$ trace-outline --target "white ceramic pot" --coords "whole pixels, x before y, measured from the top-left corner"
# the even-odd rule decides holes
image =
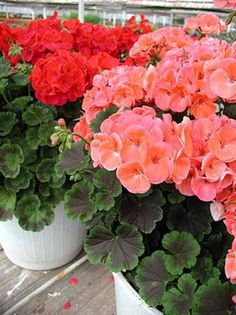
[[[64,209],[64,204],[60,203],[55,209],[55,218],[52,224],[44,228],[44,231],[36,232],[25,231],[19,227],[16,218],[5,222],[0,222],[0,243],[4,250],[7,257],[15,264],[21,267],[32,270],[47,270],[56,268],[64,265],[77,256],[81,250],[83,245],[83,239],[86,232],[85,226],[79,221],[72,221],[67,218]]]
[[[115,285],[116,305],[116,315],[163,315],[162,312],[161,312],[154,308],[149,307],[141,298],[137,292],[134,289],[128,282],[124,276],[120,273],[113,273]]]

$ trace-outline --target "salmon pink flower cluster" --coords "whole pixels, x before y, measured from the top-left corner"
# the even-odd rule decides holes
[[[214,5],[220,8],[227,8],[236,9],[236,1],[234,0],[214,0]]]
[[[198,15],[192,18],[187,18],[186,21],[184,28],[185,31],[193,31],[198,30],[201,34],[206,35],[212,35],[223,32],[227,29],[223,21],[217,16],[213,14],[198,14]]]

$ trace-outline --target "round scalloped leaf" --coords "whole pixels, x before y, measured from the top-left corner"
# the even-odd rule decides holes
[[[195,315],[234,315],[236,312],[235,305],[232,301],[232,297],[235,293],[235,288],[228,282],[223,283],[218,279],[210,279],[207,284],[201,286],[196,292],[194,296],[194,305],[192,314]]]
[[[114,198],[119,196],[120,195],[122,191],[122,187],[115,174],[115,172],[110,172],[104,169],[100,169],[94,174],[93,179],[93,183],[95,187],[97,187],[98,191],[99,191],[96,196],[96,203],[100,211],[104,210],[107,211],[111,209],[115,204],[115,202]]]
[[[86,222],[91,219],[93,215],[96,211],[96,209],[95,205],[91,199],[94,187],[89,183],[81,181],[81,182],[74,184],[71,189],[66,192],[65,197],[65,210],[67,214],[68,218],[72,219],[73,220],[78,219],[78,218],[84,222]]]
[[[170,207],[168,214],[167,226],[172,230],[185,231],[190,233],[199,240],[203,240],[204,234],[209,234],[211,231],[211,216],[210,212],[209,207],[206,203],[201,201],[197,197],[186,198],[186,208],[182,205],[177,205]]]
[[[9,134],[12,130],[14,126],[18,121],[17,117],[16,119],[16,114],[11,112],[1,112],[0,115],[0,136],[5,136]]]
[[[54,218],[54,211],[51,207],[51,205],[41,205],[40,199],[35,195],[30,195],[24,197],[18,201],[16,208],[14,213],[19,220],[18,221],[19,225],[25,230],[34,231],[34,232],[43,230],[44,227],[52,223],[52,222]]]
[[[26,167],[22,166],[20,170],[20,173],[14,178],[7,178],[4,180],[4,184],[7,189],[10,189],[16,192],[20,192],[18,191],[22,189],[26,189],[29,187],[31,179],[32,179],[33,175]]]
[[[0,219],[1,221],[5,221],[11,219],[13,216],[13,212],[15,208],[16,202],[16,195],[14,191],[8,190],[4,189],[6,188],[0,187]]]
[[[148,305],[155,307],[162,304],[162,300],[165,292],[167,283],[174,278],[170,275],[166,269],[166,265],[165,261],[166,257],[164,251],[156,251],[150,256],[143,259],[139,265],[137,269],[137,273],[135,279],[135,281],[139,289],[139,293],[141,297],[145,300]]]
[[[88,161],[89,163],[88,157],[84,152],[84,142],[80,141],[72,144],[71,149],[67,149],[63,152],[60,154],[60,158],[58,164],[57,162],[57,167],[60,173],[61,172],[67,172],[71,176],[74,172],[83,170],[84,168],[88,166]]]
[[[184,197],[179,191],[175,190],[174,190],[170,193],[169,193],[167,198],[170,203],[174,205],[182,203],[185,199],[185,195]]]
[[[206,283],[209,279],[213,278],[218,279],[221,273],[219,268],[213,267],[213,263],[211,258],[209,257],[202,257],[198,259],[197,263],[192,270],[191,274],[196,280],[200,280],[201,283]]]
[[[37,104],[31,104],[27,109],[22,115],[22,118],[25,123],[30,126],[36,126],[42,123],[52,122],[54,119],[55,113],[55,109],[53,108],[47,107],[43,105]]]
[[[164,247],[170,253],[166,257],[166,267],[169,272],[174,275],[179,275],[182,273],[184,268],[190,268],[195,265],[197,261],[196,257],[200,252],[200,247],[197,241],[193,237],[190,233],[186,232],[182,232],[172,231],[163,237],[162,243]]]
[[[17,113],[19,112],[23,112],[25,110],[26,106],[29,106],[29,103],[33,101],[33,98],[30,96],[20,96],[22,97],[13,98],[15,99],[11,102],[5,105],[4,108],[5,108],[10,111]]]
[[[178,287],[176,288],[174,287],[168,290],[164,295],[163,300],[163,304],[165,312],[166,315],[191,315],[191,311],[193,302],[194,292],[197,286],[197,282],[194,280],[190,274],[183,274],[178,280]]]
[[[43,183],[48,182],[49,182],[54,171],[55,163],[56,162],[52,159],[44,159],[46,160],[42,160],[40,164],[39,163],[36,169],[36,176],[39,181]]]
[[[44,123],[39,126],[38,131],[37,137],[39,140],[39,145],[42,146],[49,146],[51,145],[51,141],[50,137],[52,134],[54,130],[55,122],[50,121],[49,123]]]
[[[156,222],[161,221],[163,216],[163,210],[161,207],[165,202],[165,201],[160,190],[156,190],[145,198],[136,198],[131,195],[129,195],[122,199],[119,205],[119,218],[122,223],[135,224],[139,230],[145,233],[151,233],[154,229],[156,225]]]
[[[0,171],[3,175],[4,177],[9,178],[14,178],[19,174],[20,170],[20,165],[24,160],[24,156],[22,150],[20,146],[15,144],[5,144],[0,147]]]
[[[101,226],[97,226],[91,229],[90,235],[85,237],[84,246],[85,250],[87,253],[89,261],[94,264],[102,263],[106,265],[110,270],[116,272],[120,271],[124,269],[131,270],[136,267],[139,261],[138,257],[142,255],[144,251],[144,248],[142,236],[134,225],[121,225],[116,230],[115,234],[108,229]]]
[[[26,133],[26,140],[29,146],[32,150],[37,150],[40,142],[40,139],[38,137],[38,127],[32,127],[28,128],[28,129]]]

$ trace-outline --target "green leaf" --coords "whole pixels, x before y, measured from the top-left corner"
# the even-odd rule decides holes
[[[174,205],[182,203],[185,199],[185,195],[184,197],[182,194],[181,195],[179,191],[175,190],[173,190],[169,195],[168,193],[168,198],[167,196],[169,202]]]
[[[197,286],[197,284],[190,274],[183,274],[178,280],[178,287],[176,288],[174,287],[168,290],[165,294],[163,300],[163,304],[165,312],[166,315],[191,315],[190,311],[192,308],[194,293],[195,290]]]
[[[13,74],[11,77],[11,78],[16,85],[19,86],[25,86],[29,84],[29,75],[24,73],[15,73],[17,74]]]
[[[206,203],[201,201],[195,197],[190,197],[192,198],[187,198],[186,203],[186,208],[182,205],[177,205],[170,207],[168,214],[167,226],[172,230],[183,231],[189,232],[196,238],[201,241],[206,233],[207,234],[211,232],[211,223],[210,225],[211,217],[209,207]]]
[[[20,165],[24,160],[24,156],[22,150],[19,145],[12,144],[5,144],[0,147],[0,171],[3,175],[4,177],[9,178],[14,178],[19,174],[20,170]]]
[[[10,62],[6,59],[2,57],[0,59],[0,79],[7,77],[11,74],[11,69]]]
[[[38,104],[31,104],[22,115],[22,118],[25,123],[30,126],[38,126],[39,124],[51,122],[54,120],[55,114],[53,108],[49,108],[45,106]]]
[[[115,174],[115,172],[110,172],[104,169],[100,169],[94,174],[93,181],[94,186],[98,188],[99,192],[96,196],[96,203],[100,211],[104,210],[108,211],[109,210],[115,205],[115,201],[114,198],[119,196],[120,195],[122,191],[122,187]]]
[[[219,277],[221,273],[219,269],[215,267],[213,267],[213,263],[211,258],[209,257],[202,257],[198,259],[197,263],[194,267],[191,274],[196,280],[200,280],[201,282],[201,283],[205,284],[209,279],[214,278],[219,278]]]
[[[40,147],[41,146],[51,145],[50,135],[51,136],[55,128],[54,127],[55,123],[53,122],[48,122],[50,123],[45,123],[40,125],[38,129],[38,132],[37,137],[39,140]]]
[[[196,292],[194,296],[194,306],[192,314],[195,315],[235,315],[235,306],[232,300],[232,296],[234,293],[233,286],[228,282],[223,283],[218,279],[210,279],[207,284],[201,286]]]
[[[30,129],[29,127],[26,133],[26,140],[29,146],[32,150],[37,150],[40,143],[40,139],[38,137],[38,127],[31,127]]]
[[[47,209],[43,204],[41,207],[41,203],[39,197],[35,195],[24,196],[21,200],[20,198],[14,213],[19,220],[18,222],[21,227],[25,230],[35,231],[40,231],[46,226],[53,222],[54,216],[54,212],[52,208]]]
[[[8,190],[12,190],[16,192],[20,192],[18,191],[22,189],[26,189],[29,187],[31,179],[32,179],[33,175],[26,167],[22,166],[20,170],[20,173],[14,178],[7,178],[4,180],[4,184],[5,186]]]
[[[165,204],[165,200],[160,190],[156,190],[145,198],[135,198],[131,195],[125,196],[121,201],[119,205],[119,218],[122,223],[135,224],[139,230],[145,233],[150,233],[155,229],[156,223],[162,220],[163,214],[163,209],[160,207]]]
[[[0,93],[4,93],[4,92],[8,85],[8,80],[6,79],[0,79]]]
[[[111,230],[101,226],[97,226],[90,230],[90,235],[85,237],[84,246],[85,250],[87,253],[89,261],[93,264],[103,263],[111,270],[115,272],[121,271],[123,269],[131,270],[137,266],[139,260],[138,257],[142,255],[144,251],[144,247],[141,234],[134,225],[120,225],[114,234]]]
[[[8,190],[4,189],[6,188],[0,187],[0,219],[1,221],[5,221],[11,219],[13,216],[13,212],[15,208],[16,202],[16,195],[14,191]]]
[[[28,165],[27,166],[33,163],[38,159],[38,155],[36,150],[35,149],[33,150],[31,149],[25,138],[25,135],[19,135],[18,137],[14,137],[11,141],[12,144],[16,144],[20,146],[23,152],[24,156],[24,165]]]
[[[12,130],[14,126],[18,121],[17,117],[16,119],[16,114],[11,112],[1,112],[0,115],[0,136],[5,136],[9,134]]]
[[[166,255],[166,267],[169,272],[174,275],[180,275],[183,271],[184,268],[190,268],[194,266],[197,262],[196,257],[200,252],[200,247],[197,241],[193,237],[190,233],[186,232],[182,232],[172,231],[163,237],[162,243],[164,247],[170,254]]]
[[[39,163],[36,169],[36,176],[40,182],[44,183],[45,182],[49,182],[54,171],[55,163],[56,162],[52,159],[44,159],[46,160],[42,160],[40,164]]]
[[[88,166],[88,157],[85,155],[84,150],[84,142],[80,141],[76,143],[73,143],[71,149],[67,149],[62,153],[60,155],[59,161],[57,165],[57,170],[58,168],[60,172],[67,172],[67,174],[72,175],[74,172],[82,170]]]
[[[167,283],[173,278],[168,272],[165,265],[166,265],[165,261],[166,257],[163,251],[156,251],[150,256],[143,259],[139,265],[137,269],[137,274],[135,278],[135,281],[139,289],[139,293],[140,295],[148,305],[155,307],[162,304],[162,300],[165,292]]]
[[[103,121],[107,119],[108,117],[117,112],[119,108],[115,106],[110,106],[112,107],[109,107],[105,110],[102,111],[97,114],[95,118],[90,125],[91,130],[95,133],[101,132],[100,131],[100,127]]]
[[[40,183],[39,186],[39,193],[44,197],[49,197],[51,193],[51,190],[49,185],[47,184],[49,183]]]
[[[29,107],[29,103],[33,101],[33,98],[30,96],[21,96],[16,98],[11,102],[10,103],[5,105],[5,108],[10,111],[17,113],[19,112],[23,112],[28,105]]]
[[[65,197],[65,210],[67,214],[68,218],[73,220],[78,219],[78,218],[84,222],[85,222],[91,219],[96,210],[95,204],[91,201],[91,197],[93,192],[93,185],[90,184],[82,181],[81,182],[74,184],[71,189],[66,192]]]

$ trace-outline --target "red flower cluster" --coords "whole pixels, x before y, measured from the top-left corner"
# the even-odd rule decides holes
[[[79,53],[73,53],[61,50],[54,54],[47,55],[47,57],[39,60],[35,66],[30,77],[31,82],[36,94],[36,98],[45,103],[60,106],[69,101],[75,101],[83,95],[91,80],[92,71],[87,64],[87,59]]]

